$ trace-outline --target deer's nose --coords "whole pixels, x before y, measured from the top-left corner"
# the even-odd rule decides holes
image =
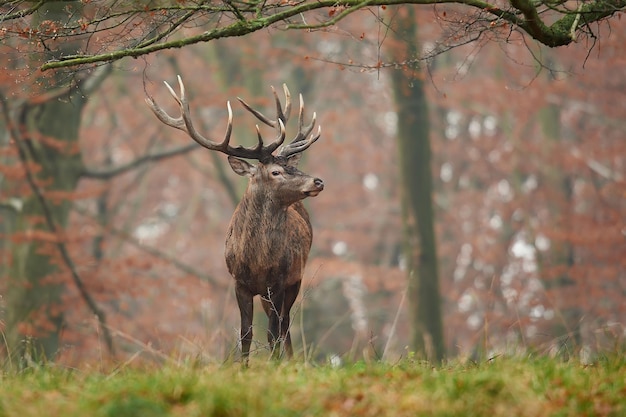
[[[316,188],[322,189],[324,188],[324,184],[323,180],[319,178],[315,178],[314,180],[314,184]]]

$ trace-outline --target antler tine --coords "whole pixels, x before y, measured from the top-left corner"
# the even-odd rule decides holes
[[[309,136],[313,129],[315,125],[316,121],[316,112],[313,113],[311,123],[303,128],[304,120],[304,102],[302,94],[299,95],[300,102],[300,106],[298,118],[298,133],[290,143],[296,143],[304,139]]]
[[[277,116],[276,120],[270,119],[254,108],[241,98],[237,96],[237,98],[244,108],[254,115],[257,119],[267,125],[278,129],[278,134],[275,140],[267,146],[263,146],[262,137],[257,124],[257,129],[258,143],[255,150],[261,153],[263,158],[270,154],[283,144],[286,135],[285,124],[289,117],[291,110],[291,100],[290,93],[286,85],[284,83],[283,87],[285,95],[285,109],[284,112],[280,100],[273,86],[271,87],[275,100]]]
[[[310,124],[303,128],[304,110],[304,101],[301,93],[299,96],[300,101],[300,105],[298,121],[298,133],[292,142],[293,143],[300,141],[307,137],[312,131],[315,125],[316,121],[316,113],[314,112],[312,116],[312,120]]]
[[[276,138],[273,142],[266,146],[261,148],[265,155],[269,155],[275,151],[279,146],[281,146],[285,139],[286,133],[285,125],[281,119],[278,119],[279,132]],[[258,143],[257,150],[262,144],[262,140],[258,125],[257,126],[257,130],[259,141],[259,145]]]
[[[304,151],[307,149],[315,142],[320,138],[321,134],[321,126],[319,126],[317,131],[315,135],[311,137],[307,140],[292,141],[288,146],[283,147],[279,154],[280,156],[287,157]]]
[[[253,108],[241,98],[237,96],[237,99],[244,107],[247,110],[251,113],[259,120],[265,124],[271,127],[277,127],[276,122],[276,121],[270,119],[257,110]]]
[[[285,97],[285,108],[283,112],[280,102],[276,93],[273,87],[272,88],[275,98],[277,110],[277,114],[279,118],[285,123],[288,121],[291,113],[291,107],[292,109],[290,91],[285,83],[283,83],[283,90]]]
[[[225,134],[224,139],[221,145],[226,149],[230,148],[229,144],[233,126],[233,115],[231,106],[230,101],[227,101],[228,118],[227,125],[226,133]]]
[[[187,101],[184,83],[179,74],[178,79],[180,94],[179,96],[172,87],[165,80],[164,83],[169,92],[178,104],[181,111],[181,116],[175,118],[171,116],[156,103],[152,97],[147,97],[146,102],[150,107],[153,112],[162,123],[186,132],[191,138],[202,146],[211,150],[217,150],[226,153],[232,149],[229,145],[230,138],[232,130],[232,124],[233,118],[230,103],[227,103],[228,115],[228,123],[226,132],[223,141],[219,143],[214,142],[201,135],[195,128],[191,119],[188,101]]]
[[[173,98],[182,106],[184,101],[186,104],[185,93],[185,89],[183,81],[182,83],[182,78],[178,74],[177,79],[179,84],[180,94],[180,99],[178,96],[171,86],[169,84],[167,81],[163,81],[166,87],[169,91]]]
[[[182,118],[183,117],[173,118],[159,106],[156,103],[152,97],[149,96],[144,99],[153,112],[161,122],[169,126],[176,128],[180,130],[186,131],[184,122]],[[166,86],[179,104],[180,104],[180,101],[167,82],[164,82]]]
[[[311,133],[316,123],[316,112],[313,113],[311,124],[303,127],[304,119],[304,102],[302,94],[299,95],[300,103],[300,107],[298,117],[298,132],[292,141],[287,145],[283,147],[279,153],[282,156],[290,156],[294,154],[299,153],[305,150],[316,141],[321,135],[321,125],[318,129],[317,133],[312,137],[307,140],[306,139]]]
[[[237,98],[243,106],[259,120],[270,127],[279,128],[278,124],[278,120],[282,120],[285,125],[288,120],[291,110],[291,96],[286,84],[283,84],[283,88],[285,96],[285,108],[283,112],[282,105],[274,87],[272,85],[271,87],[275,100],[277,117],[276,120],[272,120],[264,115],[259,111],[255,109],[241,98],[237,96]]]

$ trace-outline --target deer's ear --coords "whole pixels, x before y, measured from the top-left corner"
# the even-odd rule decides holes
[[[297,153],[288,157],[287,160],[286,165],[291,167],[296,168],[301,158],[302,154],[301,153]]]
[[[254,175],[256,171],[256,167],[253,165],[242,159],[237,158],[232,156],[228,156],[228,160],[231,167],[236,174],[243,176],[250,177]]]

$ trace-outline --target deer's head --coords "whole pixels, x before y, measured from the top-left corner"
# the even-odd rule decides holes
[[[183,82],[179,75],[180,96],[166,83],[168,90],[180,106],[181,114],[178,118],[171,117],[149,97],[145,100],[159,120],[167,125],[186,132],[192,139],[205,148],[227,154],[231,168],[238,174],[249,178],[250,183],[248,191],[252,193],[259,193],[283,205],[292,204],[307,197],[315,197],[323,190],[324,184],[321,179],[312,177],[297,169],[297,165],[303,152],[321,136],[321,127],[312,135],[317,116],[314,112],[310,124],[304,127],[304,102],[301,94],[298,120],[298,134],[286,145],[281,147],[285,140],[285,125],[291,113],[291,97],[287,86],[283,85],[285,100],[284,111],[276,92],[272,87],[277,113],[276,119],[271,119],[254,109],[242,99],[238,98],[241,104],[261,122],[277,130],[277,137],[270,144],[265,145],[258,126],[256,126],[258,142],[254,147],[231,146],[229,142],[232,131],[233,117],[230,102],[227,103],[228,121],[226,132],[222,142],[215,142],[201,135],[193,125]],[[258,161],[255,166],[245,160],[250,159]],[[277,155],[273,153],[278,149]]]

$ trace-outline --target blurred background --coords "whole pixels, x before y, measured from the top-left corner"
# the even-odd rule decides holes
[[[432,10],[423,9],[403,21],[412,31],[394,31],[376,15],[365,12],[318,32],[268,30],[116,62],[108,66],[93,89],[33,110],[53,92],[52,77],[81,80],[81,72],[38,73],[15,42],[2,43],[3,118],[0,127],[0,318],[5,358],[39,340],[47,354],[68,365],[100,360],[108,356],[101,318],[105,318],[118,358],[225,360],[237,351],[239,315],[223,253],[226,227],[247,182],[232,172],[224,156],[201,148],[185,149],[173,157],[148,157],[191,144],[186,134],[160,124],[143,100],[148,94],[173,115],[178,111],[163,82],[176,86],[176,74],[184,79],[197,128],[214,140],[222,138],[227,121],[226,102],[234,104],[234,143],[248,145],[256,142],[255,119],[236,102],[237,95],[270,116],[274,110],[270,87],[287,83],[294,98],[303,93],[308,117],[315,111],[323,137],[305,153],[299,169],[323,179],[327,188],[317,197],[306,200],[314,230],[314,242],[294,314],[292,334],[297,353],[315,361],[333,357],[395,360],[411,355],[414,319],[408,282],[423,249],[415,237],[407,200],[432,201],[433,219],[427,219],[435,232],[437,275],[445,356],[450,358],[532,351],[549,354],[590,356],[624,347],[626,316],[626,33],[620,21],[594,45],[582,43],[555,49],[540,47],[514,31],[505,39],[486,39],[432,55],[438,41],[451,37]],[[410,179],[401,162],[399,130],[407,115],[398,89],[423,87],[427,108],[426,138],[431,152],[427,167],[432,177],[432,194],[408,196]],[[259,304],[255,306],[255,350],[264,351],[266,320]],[[30,134],[20,126],[52,126],[68,134]],[[61,103],[83,109],[78,117],[53,112]],[[48,216],[60,215],[55,233],[45,226]],[[38,157],[25,164],[24,148]]]

